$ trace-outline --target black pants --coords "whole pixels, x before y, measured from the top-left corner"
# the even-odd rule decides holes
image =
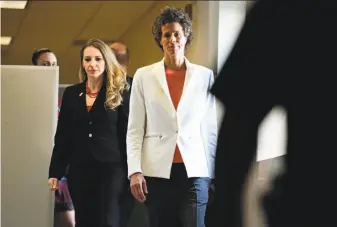
[[[149,214],[150,227],[205,227],[204,221],[207,203],[208,201],[208,191],[210,184],[210,178],[188,178],[184,164],[173,164],[170,179],[165,179],[149,177],[146,177],[148,192],[146,203]]]
[[[134,205],[134,200],[129,188],[129,184],[126,171],[120,164],[108,163],[100,163],[92,157],[85,162],[70,166],[68,177],[69,190],[72,198],[75,210],[75,215],[76,227],[126,227]]]

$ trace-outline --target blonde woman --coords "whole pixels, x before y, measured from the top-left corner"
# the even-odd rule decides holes
[[[127,221],[122,218],[124,210],[121,202],[128,191],[126,159],[126,133],[128,121],[129,97],[129,86],[126,80],[126,75],[109,46],[97,39],[90,39],[82,48],[80,54],[80,66],[79,75],[81,83],[68,87],[64,93],[55,138],[55,143],[50,165],[48,183],[52,191],[58,189],[58,182],[65,172],[69,164],[68,183],[76,214],[75,219],[77,227],[117,227],[126,226]]]

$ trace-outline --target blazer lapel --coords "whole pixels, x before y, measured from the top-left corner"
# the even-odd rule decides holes
[[[107,84],[103,83],[102,87],[99,92],[97,96],[95,101],[94,101],[92,105],[91,110],[98,108],[101,106],[103,106],[104,108],[106,85]],[[83,93],[83,95],[81,95],[82,99],[81,102],[82,106],[84,106],[85,111],[88,115],[86,99],[86,86],[85,81],[81,87],[81,89]]]
[[[182,95],[179,102],[177,109],[178,112],[181,109],[185,102],[186,98],[188,95],[191,89],[190,90],[191,86],[190,86],[191,84],[192,76],[194,72],[194,68],[189,61],[185,57],[186,70],[187,68],[186,72],[184,84]]]
[[[170,104],[170,109],[167,111],[172,111],[175,113],[182,109],[183,105],[184,106],[188,96],[191,91],[193,94],[193,86],[190,85],[193,81],[194,68],[192,64],[185,57],[186,71],[185,79],[184,83],[182,95],[181,97],[176,111],[172,101],[168,86],[166,77],[165,72],[164,60],[160,61],[154,68],[154,73],[159,83],[159,85],[163,92],[167,98]]]
[[[170,111],[174,111],[175,113],[175,108],[172,101],[168,86],[166,77],[165,72],[164,60],[161,61],[155,66],[153,71],[156,77],[161,90],[162,90],[165,95],[167,98],[170,104],[169,104],[170,106],[168,110],[170,113]]]
[[[106,89],[106,84],[103,83],[102,87],[99,92],[97,97],[92,106],[92,109],[100,108],[100,107],[104,107],[105,105],[105,97],[106,91],[105,93]],[[105,108],[101,108],[103,109]]]
[[[84,80],[84,83],[83,81],[79,87],[78,94],[77,93],[79,100],[79,104],[81,112],[85,112],[83,113],[87,114],[86,99],[86,83]]]

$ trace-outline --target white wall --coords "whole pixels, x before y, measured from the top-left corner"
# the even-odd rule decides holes
[[[246,17],[247,12],[254,4],[250,1],[197,1],[193,2],[196,18],[193,18],[196,22],[195,47],[191,56],[190,60],[196,63],[211,68],[217,75],[221,69],[232,49],[240,32]],[[274,162],[274,158],[281,156],[285,153],[285,114],[282,109],[276,108],[270,113],[261,125],[259,132],[259,138],[258,153],[257,157],[258,161],[264,160],[264,166],[272,166],[265,162]],[[261,172],[260,163],[255,163],[252,167],[246,182],[244,197],[244,225],[248,227],[262,227],[264,222],[262,211],[258,205],[259,203],[258,196],[262,191],[261,183],[266,184],[265,181],[269,181],[272,176]],[[225,111],[220,103],[218,103],[218,115],[219,125]],[[261,175],[269,177],[263,181],[258,180]],[[268,168],[264,170],[268,171]]]
[[[231,51],[240,31],[246,16],[246,10],[247,6],[245,1],[219,1],[219,9],[220,13],[219,13],[218,36],[218,50],[217,55],[218,53],[217,64],[217,72],[221,72],[220,71],[223,65]]]
[[[195,25],[194,29],[196,30],[194,42],[194,50],[190,57],[192,61],[210,68],[217,74],[223,63],[230,52],[244,21],[246,13],[246,1],[195,1],[193,4],[193,20]]]
[[[218,14],[219,16],[218,7],[219,2],[215,1],[196,1],[192,3],[193,5],[193,22],[194,36],[193,43],[194,47],[193,50],[189,50],[189,58],[191,62],[202,65],[211,69],[216,73],[217,52],[218,44],[217,46],[218,36]]]
[[[214,72],[217,75],[231,50],[244,21],[246,13],[246,1],[195,1],[193,4],[193,20],[196,26],[194,28],[196,31],[194,41],[193,39],[194,44],[193,53],[190,53],[190,60],[195,63],[211,68]],[[224,113],[224,110],[222,104],[218,103],[218,117],[219,127]]]
[[[58,67],[24,66],[1,66],[1,140],[2,144],[1,155],[1,191],[2,195],[1,202],[2,215],[1,224],[2,227],[17,227],[21,226],[48,227],[53,227],[53,195],[49,190],[47,182],[48,178],[48,171],[53,144],[53,139],[56,128],[57,114],[58,76],[59,71]]]

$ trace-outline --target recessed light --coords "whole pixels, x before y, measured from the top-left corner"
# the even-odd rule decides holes
[[[1,36],[1,45],[9,45],[11,43],[12,37],[5,36]]]
[[[0,1],[0,8],[13,9],[25,9],[26,6],[28,1],[15,1],[11,0],[13,1]]]

